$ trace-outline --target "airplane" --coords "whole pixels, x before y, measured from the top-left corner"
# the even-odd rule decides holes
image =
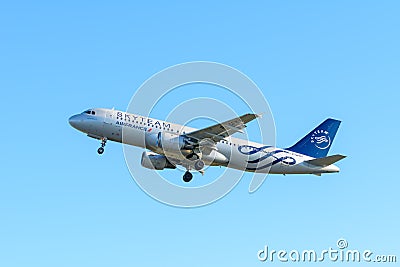
[[[141,165],[146,168],[154,170],[174,169],[179,165],[187,169],[183,176],[183,182],[190,182],[193,177],[191,171],[194,170],[204,174],[205,166],[223,166],[249,172],[279,174],[313,174],[319,176],[324,173],[336,173],[341,170],[333,164],[346,157],[339,154],[327,156],[341,121],[329,117],[295,144],[290,147],[284,149],[232,137],[233,133],[242,132],[246,124],[261,116],[257,114],[246,114],[236,118],[201,129],[197,129],[156,119],[112,109],[98,108],[91,108],[79,114],[74,115],[69,118],[69,124],[74,128],[84,133],[89,137],[101,140],[101,146],[97,149],[98,154],[103,154],[106,141],[113,141],[147,149],[142,154]]]

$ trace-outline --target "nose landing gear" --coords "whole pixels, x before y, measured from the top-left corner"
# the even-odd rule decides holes
[[[99,155],[100,153],[100,155],[104,153],[104,148],[106,144],[107,140],[107,138],[103,137],[101,140],[101,146],[97,151]]]

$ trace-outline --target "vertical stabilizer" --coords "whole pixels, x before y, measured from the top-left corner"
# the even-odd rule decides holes
[[[328,153],[338,129],[341,121],[329,118],[328,118],[313,130],[294,145],[286,149],[288,150],[306,155],[317,158],[325,157]]]

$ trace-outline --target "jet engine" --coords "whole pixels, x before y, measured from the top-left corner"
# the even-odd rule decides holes
[[[146,143],[146,147],[153,150],[157,152],[160,151],[160,153],[171,152],[180,152],[185,154],[190,153],[190,150],[194,148],[191,144],[189,139],[183,136],[171,133],[161,132],[157,134],[150,134],[146,135],[145,139]],[[185,153],[187,149],[187,153]]]
[[[152,153],[144,152],[142,154],[141,165],[144,167],[149,169],[162,170],[165,168],[174,169],[177,167],[171,163],[165,156]]]

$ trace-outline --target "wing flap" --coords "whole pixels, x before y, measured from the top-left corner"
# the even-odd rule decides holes
[[[216,142],[217,142],[237,132],[244,132],[242,131],[246,126],[245,124],[261,116],[256,114],[246,114],[239,117],[205,128],[186,134],[186,136],[200,140],[207,138],[209,138]]]

